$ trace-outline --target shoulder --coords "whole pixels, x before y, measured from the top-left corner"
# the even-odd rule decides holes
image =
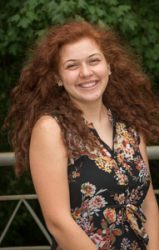
[[[133,144],[135,144],[139,145],[140,143],[140,134],[137,129],[133,126],[129,125],[124,122],[117,122],[116,125],[117,134],[120,136],[124,137],[125,139],[129,141]]]
[[[140,144],[140,140],[141,140],[139,131],[137,130],[138,129],[133,126],[129,126],[128,129],[128,131],[130,135],[134,140],[134,141],[138,146]]]
[[[43,115],[45,116],[40,117],[35,124],[32,131],[32,137],[36,136],[40,136],[40,137],[44,136],[46,137],[53,136],[54,140],[55,140],[61,137],[62,133],[61,134],[61,129],[57,121],[57,119],[48,115]]]
[[[56,119],[50,116],[42,116],[36,123],[32,131],[32,132],[29,151],[29,155],[31,167],[35,166],[44,165],[48,165],[49,166],[51,162],[53,165],[57,165],[57,162],[60,162],[60,159],[65,159],[64,161],[68,160],[67,159],[67,150],[65,145],[64,142],[60,127],[57,122]],[[44,162],[45,159],[45,164]]]
[[[53,149],[56,148],[61,148],[59,149],[65,148],[63,137],[60,126],[59,125],[56,119],[56,118],[47,115],[40,117],[36,123],[35,124],[32,131],[30,147],[33,148],[48,148],[49,150],[49,147]]]
[[[43,115],[45,116],[40,117],[35,124],[33,130],[42,130],[49,131],[49,130],[60,133],[60,128],[58,123],[56,117],[52,117],[48,115]]]

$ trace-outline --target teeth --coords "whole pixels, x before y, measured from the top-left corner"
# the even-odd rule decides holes
[[[81,86],[79,87],[86,88],[90,88],[95,86],[96,85],[96,81],[92,81],[90,82],[78,84]]]

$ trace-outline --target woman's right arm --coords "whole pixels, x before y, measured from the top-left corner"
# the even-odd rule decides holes
[[[60,247],[64,250],[95,250],[96,248],[94,244],[86,234],[80,227],[73,219],[70,212],[70,202],[68,182],[67,171],[67,155],[66,150],[64,145],[60,128],[55,119],[49,116],[43,116],[38,120],[33,129],[31,138],[30,149],[30,165],[33,182],[38,196],[39,201],[45,220],[47,226],[50,233],[54,236]]]

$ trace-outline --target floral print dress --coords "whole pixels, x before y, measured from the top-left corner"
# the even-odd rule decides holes
[[[148,242],[148,236],[145,231],[144,226],[146,219],[141,208],[142,203],[148,190],[150,182],[150,176],[147,167],[146,167],[139,150],[139,136],[136,130],[121,122],[116,122],[113,118],[113,147],[112,149],[105,143],[101,140],[92,124],[87,124],[90,128],[91,133],[94,133],[101,146],[101,151],[97,150],[86,154],[83,153],[78,159],[72,159],[70,166],[68,168],[68,172],[70,195],[71,210],[72,216],[76,223],[81,227],[94,243],[98,250],[146,250],[146,246]]]

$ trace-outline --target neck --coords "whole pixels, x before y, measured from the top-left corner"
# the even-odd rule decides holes
[[[83,104],[85,103],[78,103],[77,106],[81,109],[83,113],[83,118],[84,116],[85,120],[89,122],[89,123],[98,124],[101,122],[103,117],[106,117],[107,111],[107,109],[102,102],[103,101],[98,101],[98,102]]]

